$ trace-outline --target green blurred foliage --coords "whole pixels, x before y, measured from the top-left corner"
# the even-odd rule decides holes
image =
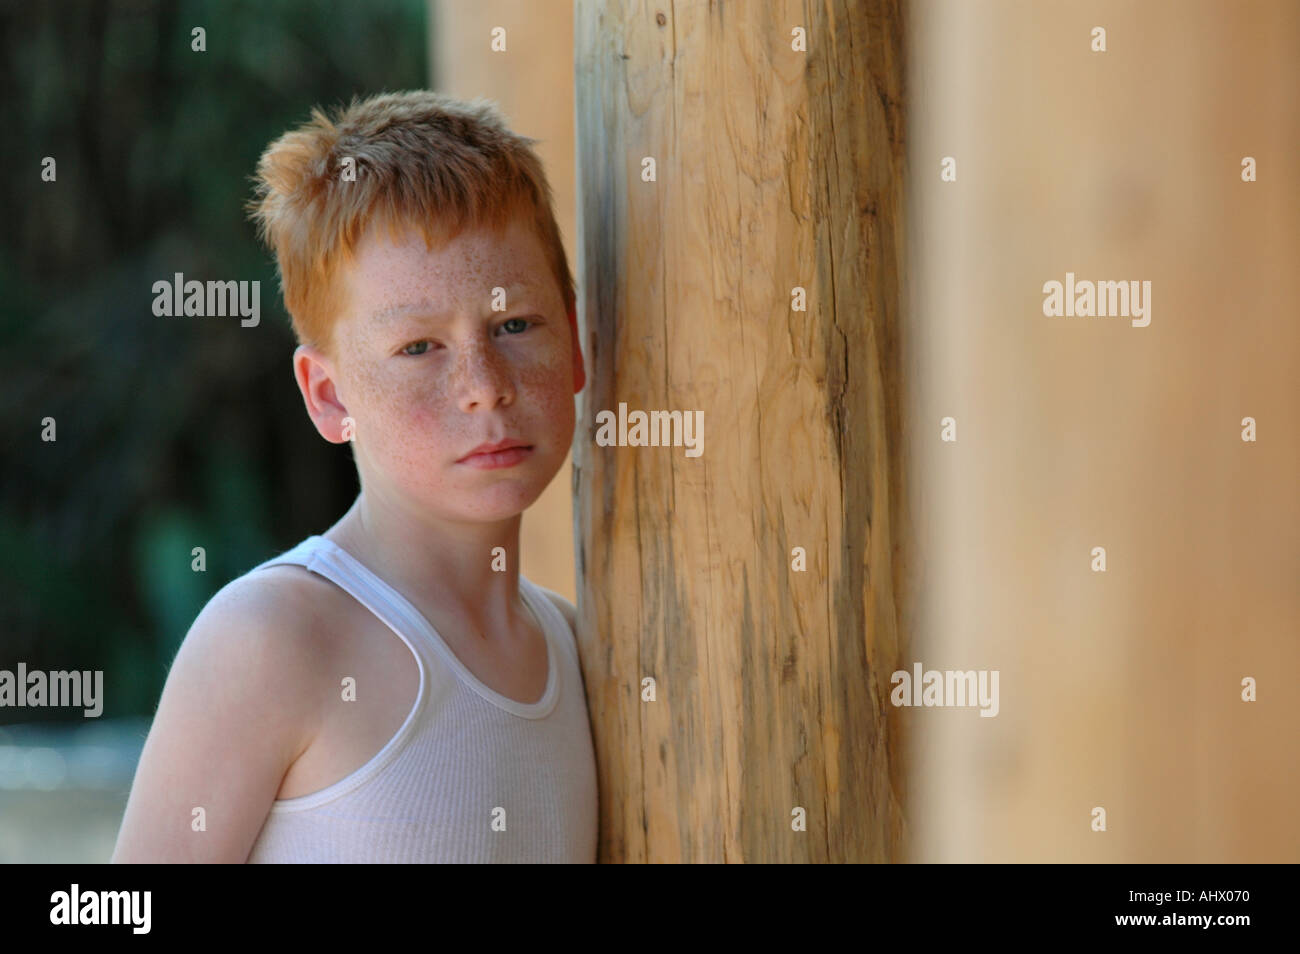
[[[291,373],[292,337],[270,254],[260,246],[244,212],[258,155],[272,139],[307,118],[311,106],[427,84],[425,7],[421,1],[325,2],[117,2],[0,3],[0,100],[3,104],[3,252],[0,256],[0,429],[6,456],[0,483],[0,668],[104,669],[106,716],[151,714],[175,650],[204,602],[231,578],[339,518],[356,494],[356,477],[348,449],[323,442],[306,416]],[[160,318],[152,315],[153,283],[179,272],[188,279],[261,281],[261,324],[244,329],[237,318]],[[26,709],[20,719],[68,718],[67,711]],[[57,182],[41,182],[42,158],[57,161]],[[191,50],[192,28],[206,29],[206,52]],[[57,441],[40,440],[45,417],[56,419]],[[195,546],[206,549],[206,572],[191,570]],[[0,722],[15,721],[15,710],[0,710]]]

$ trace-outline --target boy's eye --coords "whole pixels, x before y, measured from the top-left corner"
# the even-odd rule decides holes
[[[506,330],[509,335],[519,335],[535,323],[527,319],[515,317],[503,322],[500,327]],[[402,349],[402,353],[408,356],[418,356],[426,353],[430,350],[431,342],[426,339],[408,344]]]

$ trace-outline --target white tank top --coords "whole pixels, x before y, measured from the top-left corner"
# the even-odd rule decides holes
[[[253,569],[293,563],[329,579],[367,607],[404,641],[420,664],[419,696],[401,727],[374,757],[347,777],[315,793],[275,801],[248,858],[248,862],[335,863],[590,863],[596,860],[597,804],[595,762],[576,641],[564,616],[543,591],[520,575],[520,595],[538,621],[547,643],[548,682],[538,703],[519,703],[485,686],[460,662],[431,624],[405,598],[336,543],[316,535]]]

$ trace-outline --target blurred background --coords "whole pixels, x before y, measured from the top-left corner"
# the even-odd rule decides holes
[[[909,712],[909,823],[916,860],[1300,860],[1300,709],[1292,676],[1300,667],[1299,329],[1290,282],[1299,252],[1300,4],[1285,0],[1035,3],[1028,0],[921,0],[908,4],[911,296],[904,356],[919,579],[909,653],[928,668],[1001,669],[1001,715],[991,720],[939,709]],[[377,91],[428,86],[496,99],[515,130],[539,139],[574,271],[573,20],[569,2],[174,2],[0,3],[4,122],[0,278],[0,427],[7,459],[0,477],[0,668],[104,670],[104,716],[65,722],[67,710],[0,709],[0,861],[107,861],[143,738],[173,655],[199,608],[224,583],[339,518],[357,492],[350,454],[314,433],[289,372],[293,340],[269,257],[242,212],[259,152],[315,106]],[[262,324],[154,318],[151,283],[175,273],[262,281]],[[1041,284],[1069,271],[1081,278],[1152,280],[1153,322],[1043,318]],[[574,599],[571,485],[567,466],[524,520],[524,574]],[[500,24],[512,37],[508,56],[487,56],[488,30]],[[959,442],[938,443],[938,421],[957,417]],[[207,541],[207,573],[190,571],[194,541]],[[58,186],[39,181],[42,157],[58,159]],[[1091,547],[1107,547],[1108,572],[1090,572]],[[1240,679],[1259,680],[1259,702],[1240,701]],[[1107,807],[1108,833],[1089,830],[1092,807]],[[1244,155],[1257,158],[1260,182],[1240,181]],[[1258,419],[1258,443],[1239,440],[1245,415]],[[1089,32],[1107,28],[1108,52],[1091,53]],[[957,182],[939,181],[943,156],[957,158]],[[58,442],[39,440],[42,418],[56,418]],[[190,51],[192,27],[206,28],[206,53]]]
[[[308,118],[309,109],[387,90],[429,87],[449,63],[463,79],[484,56],[468,56],[456,3],[446,5],[447,28],[435,30],[442,5],[413,0],[366,2],[173,2],[166,0],[0,4],[4,127],[0,156],[13,174],[0,182],[6,226],[0,239],[0,428],[6,453],[0,496],[0,669],[104,670],[104,715],[67,722],[69,709],[0,708],[0,862],[108,860],[136,762],[174,652],[205,601],[230,579],[336,521],[356,497],[356,475],[348,449],[322,441],[307,418],[291,372],[292,333],[278,290],[273,257],[259,245],[242,209],[257,159],[270,140]],[[546,16],[519,3],[514,65],[529,83],[482,68],[465,93],[498,98],[515,130],[547,140],[538,147],[555,189],[560,226],[571,249],[573,223],[571,14],[567,3],[552,3]],[[261,324],[242,329],[236,319],[165,321],[152,315],[152,283],[180,271],[187,277],[261,280]],[[568,465],[524,520],[523,574],[574,598]],[[545,27],[562,45],[525,53],[528,21],[555,17]],[[516,107],[544,104],[545,122],[514,122]],[[206,545],[207,572],[190,570],[194,545]],[[38,178],[45,156],[57,159],[57,183]],[[55,418],[57,441],[40,441],[41,420]],[[204,53],[190,49],[195,26],[206,30]]]
[[[1109,0],[1065,2],[927,0],[909,4],[913,268],[908,376],[917,564],[923,569],[908,659],[932,669],[1000,669],[1001,712],[995,719],[939,709],[909,709],[912,850],[916,859],[949,861],[1290,862],[1300,861],[1300,702],[1294,675],[1300,667],[1300,342],[1294,285],[1300,251],[1300,4],[1290,0]],[[1151,280],[1152,322],[1142,329],[1121,318],[1047,318],[1042,285],[1071,271],[1081,280]],[[937,440],[944,416],[957,418],[957,442]],[[940,181],[941,158],[956,158],[957,181]],[[1242,442],[1242,418],[1257,420],[1257,442]],[[1258,181],[1242,182],[1242,159],[1257,160]],[[1107,570],[1092,572],[1092,547],[1106,548]],[[1244,677],[1258,681],[1257,702],[1241,700]],[[1106,30],[1106,52],[1091,51],[1095,27]],[[1106,832],[1090,827],[1097,806],[1107,811]]]

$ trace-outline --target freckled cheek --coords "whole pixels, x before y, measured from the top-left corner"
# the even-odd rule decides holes
[[[453,406],[450,395],[444,388],[425,387],[418,390],[401,393],[389,411],[394,419],[402,422],[402,426],[411,433],[420,435],[427,440],[443,440],[454,435],[449,434],[449,421],[453,416]]]
[[[546,348],[540,349],[531,355],[531,360],[524,363],[517,369],[517,379],[521,387],[536,392],[551,392],[563,387],[564,383],[572,378],[572,360],[567,350],[567,342],[552,340]]]
[[[571,431],[574,412],[574,398],[572,386],[572,367],[564,352],[559,352],[520,370],[517,378],[521,394],[535,421],[542,425],[550,432],[565,440],[564,430]]]
[[[356,382],[353,400],[361,417],[365,420],[369,430],[386,445],[408,440],[414,433],[431,439],[441,434],[446,413],[447,396],[445,389],[427,386],[415,386],[408,381],[372,377]]]

